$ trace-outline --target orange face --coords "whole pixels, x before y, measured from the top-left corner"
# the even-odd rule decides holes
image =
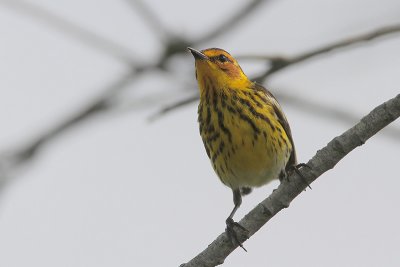
[[[218,48],[211,48],[200,51],[190,48],[188,48],[195,58],[196,76],[201,91],[207,87],[206,84],[211,83],[213,88],[214,87],[222,89],[228,87],[233,88],[242,86],[248,84],[250,82],[235,59],[226,51]]]

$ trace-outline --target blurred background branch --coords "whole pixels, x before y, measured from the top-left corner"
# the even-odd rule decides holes
[[[17,0],[0,0],[0,4],[8,8],[21,15],[29,17],[42,23],[47,27],[53,28],[56,32],[64,34],[101,52],[129,65],[135,65],[137,58],[129,49],[123,46],[97,34],[60,16],[49,11],[39,5],[34,4],[30,2]]]
[[[268,56],[264,57],[269,62],[270,68],[265,71],[264,73],[259,76],[254,78],[257,82],[263,83],[265,79],[272,75],[272,74],[285,68],[302,62],[310,59],[317,56],[352,45],[363,42],[367,42],[383,36],[387,36],[391,34],[398,34],[400,31],[400,25],[395,25],[385,26],[381,28],[376,29],[370,32],[356,36],[355,36],[334,42],[325,46],[320,47],[298,55],[293,57],[270,57]],[[253,56],[242,56],[242,58],[256,58]],[[263,56],[257,58],[262,60]]]
[[[203,36],[192,41],[191,45],[197,45],[208,41],[227,33],[240,23],[251,14],[264,3],[271,1],[266,0],[252,0],[247,3],[244,7],[240,8],[238,12],[234,14],[227,17],[226,21],[223,22],[218,26],[211,30]],[[195,5],[194,9],[198,9],[200,12],[204,12],[204,7],[198,6],[197,8]],[[224,15],[226,14],[224,11]]]
[[[257,0],[251,1],[236,13],[229,17],[227,21],[216,27],[197,40],[189,41],[181,36],[175,36],[160,25],[162,24],[148,7],[142,2],[138,0],[127,0],[128,4],[142,14],[142,17],[156,35],[166,36],[167,42],[164,42],[164,54],[158,59],[156,63],[137,64],[138,58],[131,53],[128,49],[119,44],[115,43],[72,22],[53,13],[38,5],[29,2],[17,0],[0,0],[0,4],[22,15],[25,15],[41,22],[47,26],[56,29],[57,32],[63,33],[104,53],[111,56],[128,65],[129,69],[128,73],[116,79],[114,83],[103,90],[104,92],[99,97],[88,102],[88,104],[72,114],[65,120],[52,127],[37,138],[25,145],[14,145],[19,148],[0,155],[0,175],[7,176],[5,169],[9,172],[34,158],[43,146],[67,130],[99,113],[112,109],[114,104],[111,100],[115,98],[135,80],[138,75],[155,70],[168,71],[165,67],[166,62],[172,57],[178,54],[187,53],[186,47],[208,41],[219,36],[237,25],[245,18],[251,14],[264,0]],[[5,179],[2,179],[4,185]]]
[[[139,0],[126,0],[127,4],[132,8],[132,11],[141,16],[151,30],[151,32],[162,42],[160,43],[165,43],[168,38],[172,35],[164,26],[157,16],[153,12],[152,10],[147,7],[145,3]]]
[[[330,52],[337,52],[341,48],[347,47],[358,43],[371,41],[379,37],[394,35],[400,33],[400,26],[398,24],[379,28],[367,33],[337,41],[327,45],[319,47],[293,57],[272,56],[254,55],[242,55],[237,57],[240,59],[245,59],[266,61],[270,67],[262,74],[251,79],[263,84],[267,78],[273,74],[283,70],[288,67],[311,59],[315,59],[315,57],[328,54]],[[322,105],[313,101],[304,99],[297,95],[290,95],[279,92],[274,93],[277,98],[312,114],[321,115],[331,119],[337,119],[347,123],[354,123],[356,120],[356,116],[347,111],[343,111],[343,109]],[[184,106],[192,103],[198,100],[197,90],[193,95],[175,102],[161,109],[151,117],[151,120],[157,119],[166,114]],[[386,133],[398,141],[399,139],[400,129],[391,128]],[[357,49],[357,46],[352,47]]]
[[[221,196],[226,190],[215,181],[198,135],[195,104],[199,98],[195,81],[193,59],[185,47],[192,46],[198,49],[220,47],[229,51],[242,62],[249,63],[251,77],[266,84],[283,105],[295,132],[299,158],[307,158],[343,128],[337,121],[353,126],[359,119],[359,115],[391,96],[398,86],[398,47],[400,27],[397,11],[400,6],[395,0],[376,3],[372,1],[342,1],[329,3],[261,0],[190,3],[183,1],[158,1],[131,0],[98,2],[94,1],[0,0],[0,26],[2,33],[0,99],[2,128],[0,149],[1,247],[0,265],[23,265],[18,260],[29,262],[40,261],[39,266],[54,266],[61,259],[76,261],[85,266],[128,266],[140,259],[149,265],[156,260],[162,260],[164,265],[177,261],[176,254],[186,258],[207,242],[207,235],[223,229],[219,216],[226,204]],[[350,251],[358,261],[370,248],[381,265],[389,266],[388,249],[397,257],[397,250],[374,246],[381,243],[396,244],[398,240],[386,241],[394,236],[389,226],[397,227],[398,219],[392,216],[385,221],[385,229],[376,233],[369,229],[380,223],[383,215],[390,217],[395,209],[396,185],[376,188],[376,176],[389,177],[382,183],[398,182],[393,175],[400,131],[397,123],[386,128],[378,138],[353,158],[342,162],[334,172],[338,179],[352,175],[351,184],[344,178],[342,184],[327,178],[311,196],[318,197],[319,208],[308,194],[302,200],[301,218],[307,227],[311,224],[305,220],[327,219],[327,225],[336,225],[328,233],[326,224],[318,223],[309,232],[293,229],[302,226],[300,220],[292,227],[297,215],[285,222],[291,215],[277,217],[278,222],[260,246],[254,238],[248,244],[253,254],[235,266],[257,265],[265,254],[265,248],[273,252],[280,264],[286,265],[275,243],[283,241],[279,229],[303,236],[291,239],[288,249],[297,249],[296,241],[314,235],[325,239],[306,239],[311,249],[314,242],[323,266],[334,245],[320,246],[325,240],[337,240],[335,249]],[[341,203],[346,219],[357,209],[357,218],[343,222],[329,216]],[[272,184],[249,196],[253,200],[271,189]],[[328,193],[340,194],[340,200],[333,197],[332,206],[326,203]],[[176,237],[197,227],[205,217],[208,221],[189,235]],[[135,253],[148,244],[155,247],[148,253]],[[370,244],[358,236],[348,242],[349,233],[367,237]],[[160,199],[170,206],[175,209],[160,209]],[[161,259],[149,258],[155,252],[165,253]],[[378,211],[377,222],[370,215],[371,210]],[[375,199],[361,196],[362,193],[377,195]],[[370,192],[360,188],[364,183],[369,186]],[[255,202],[243,203],[245,210]],[[168,222],[159,219],[170,217],[176,218]],[[319,218],[312,218],[317,207]],[[12,190],[1,190],[12,184]],[[345,236],[336,239],[338,231]],[[262,249],[257,259],[258,246]],[[333,267],[341,264],[331,261]]]
[[[87,106],[76,112],[67,119],[52,127],[46,132],[26,145],[13,152],[8,153],[8,159],[12,157],[14,164],[11,165],[16,167],[32,159],[43,146],[63,132],[99,113],[111,110],[116,107],[113,100],[136,79],[138,75],[157,69],[168,72],[165,65],[168,60],[177,54],[185,54],[187,45],[197,45],[206,42],[226,33],[241,22],[264,3],[269,1],[257,0],[251,1],[237,12],[230,16],[223,22],[196,40],[188,40],[182,36],[176,36],[163,27],[155,14],[142,2],[138,0],[126,0],[130,6],[142,15],[143,20],[148,24],[152,32],[161,37],[166,51],[155,63],[137,64],[137,58],[126,48],[79,26],[37,5],[19,0],[0,0],[1,4],[19,13],[43,22],[56,30],[114,57],[120,61],[128,64],[130,71],[115,80],[116,82],[104,89],[104,93],[98,98],[88,102]],[[392,35],[400,32],[400,25],[392,25],[379,28],[367,33],[337,41],[329,44],[292,57],[268,56],[257,55],[239,56],[243,59],[258,60],[266,60],[269,64],[269,68],[262,74],[253,79],[262,83],[271,75],[288,67],[302,62],[357,43],[370,41],[379,37]],[[310,100],[303,99],[298,96],[277,93],[277,98],[305,111],[350,123],[355,121],[355,116],[348,112],[336,108],[318,104]],[[198,100],[197,89],[195,94],[163,108],[149,119],[153,120],[180,107],[193,103]],[[393,128],[385,133],[397,140],[400,130]],[[5,159],[0,157],[0,162]]]

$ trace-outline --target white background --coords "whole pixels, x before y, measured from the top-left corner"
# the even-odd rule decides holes
[[[155,71],[136,80],[120,98],[125,107],[112,112],[100,114],[65,132],[46,146],[35,159],[13,175],[9,184],[0,191],[0,266],[178,266],[194,257],[225,229],[225,219],[233,206],[231,191],[221,184],[211,168],[198,132],[196,103],[189,105],[152,122],[147,119],[166,103],[185,98],[196,89],[193,60],[188,52],[170,61],[171,75]],[[345,158],[332,170],[322,176],[288,208],[277,215],[245,244],[248,254],[238,248],[227,259],[224,266],[400,266],[399,161],[400,138],[389,134],[384,130]],[[15,8],[16,0],[1,0],[0,8],[0,151],[10,151],[28,142],[80,109],[128,70],[124,63],[94,48]],[[400,22],[400,2],[396,0],[288,1],[266,3],[233,30],[197,48],[221,47],[235,55],[292,55],[383,26]],[[289,68],[272,77],[267,84],[272,92],[291,94],[335,108],[360,118],[375,107],[400,92],[400,36],[393,35],[324,56]],[[29,0],[34,4],[123,46],[140,62],[154,62],[162,52],[162,44],[140,14],[124,1],[71,1]],[[245,5],[246,1],[152,1],[145,2],[156,14],[167,29],[178,35],[198,37],[207,32]],[[300,161],[306,162],[331,139],[349,128],[351,124],[307,112],[282,101],[282,105],[291,125]],[[239,219],[278,186],[277,181],[246,196],[235,218]],[[263,64],[243,60],[242,68],[251,77],[263,70]],[[400,122],[390,125],[400,130]]]

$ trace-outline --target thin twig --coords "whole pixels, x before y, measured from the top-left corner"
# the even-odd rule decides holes
[[[228,32],[240,23],[254,11],[263,3],[269,1],[265,0],[253,0],[243,7],[239,9],[239,11],[231,16],[227,16],[229,18],[211,31],[207,33],[203,36],[199,38],[194,40],[191,44],[198,44],[206,42]],[[207,11],[203,6],[196,7],[201,11]],[[226,15],[226,10],[222,10],[223,14]]]
[[[164,107],[151,116],[149,118],[150,121],[153,121],[168,113],[177,109],[185,106],[199,100],[199,97],[197,93],[196,95],[190,96],[184,99],[177,101],[170,105]]]
[[[34,19],[45,22],[47,26],[49,26],[57,30],[57,32],[67,34],[77,40],[91,47],[99,50],[107,54],[112,56],[120,61],[132,66],[136,64],[136,58],[131,51],[127,48],[110,40],[77,25],[70,21],[55,14],[36,4],[18,0],[0,0],[0,4],[1,4],[15,11],[28,16]]]
[[[362,145],[370,138],[400,116],[400,94],[394,98],[384,103],[377,107],[364,117],[361,121],[338,137],[336,137],[317,153],[307,164],[311,169],[305,168],[301,169],[301,173],[304,178],[310,184],[327,171],[331,169],[342,159],[349,153],[357,147]],[[289,178],[283,181],[277,189],[267,198],[260,203],[243,218],[239,223],[249,231],[247,235],[243,232],[239,232],[239,241],[243,242],[253,235],[282,209],[289,207],[290,203],[301,193],[306,189],[307,185],[297,173],[293,172]],[[216,266],[222,264],[228,255],[239,246],[232,244],[226,234],[222,233],[203,251],[187,263],[180,266],[184,267],[207,267]]]
[[[130,84],[136,77],[133,72],[128,72],[113,83],[105,88],[104,93],[71,116],[50,129],[26,145],[16,150],[11,156],[15,160],[14,165],[22,164],[33,158],[38,151],[46,144],[52,140],[61,133],[94,115],[104,111],[108,109],[112,100],[112,96],[116,95],[116,91],[121,90]]]
[[[164,25],[153,12],[146,4],[139,0],[126,0],[126,1],[131,8],[137,13],[142,16],[142,18],[146,20],[147,23],[156,37],[160,39],[160,41],[164,42],[166,41],[168,36],[172,36],[171,35],[168,30],[164,27]]]
[[[373,40],[379,37],[386,36],[396,33],[400,33],[400,24],[395,25],[387,26],[377,29],[370,32],[346,39],[338,41],[328,45],[317,48],[290,58],[280,57],[271,57],[265,56],[270,62],[270,68],[266,70],[263,74],[254,79],[262,84],[265,80],[265,79],[274,73],[279,71],[287,67],[307,60],[314,57],[345,47],[359,43]],[[246,58],[243,55],[242,58]]]

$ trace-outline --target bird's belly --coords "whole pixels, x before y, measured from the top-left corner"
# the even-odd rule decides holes
[[[222,182],[233,189],[244,187],[258,187],[268,183],[273,180],[279,178],[279,174],[284,170],[290,155],[290,149],[285,142],[278,145],[276,133],[265,131],[265,134],[261,134],[256,135],[246,127],[244,128],[238,128],[233,131],[231,141],[225,140],[225,147],[217,157],[213,166]]]
[[[248,138],[243,138],[244,144],[233,145],[236,147],[227,163],[227,174],[220,179],[231,188],[237,188],[246,186],[249,187],[257,187],[265,184],[275,179],[277,179],[280,173],[286,164],[287,160],[283,155],[276,153],[269,142],[265,142],[266,140],[255,141],[254,143]]]

